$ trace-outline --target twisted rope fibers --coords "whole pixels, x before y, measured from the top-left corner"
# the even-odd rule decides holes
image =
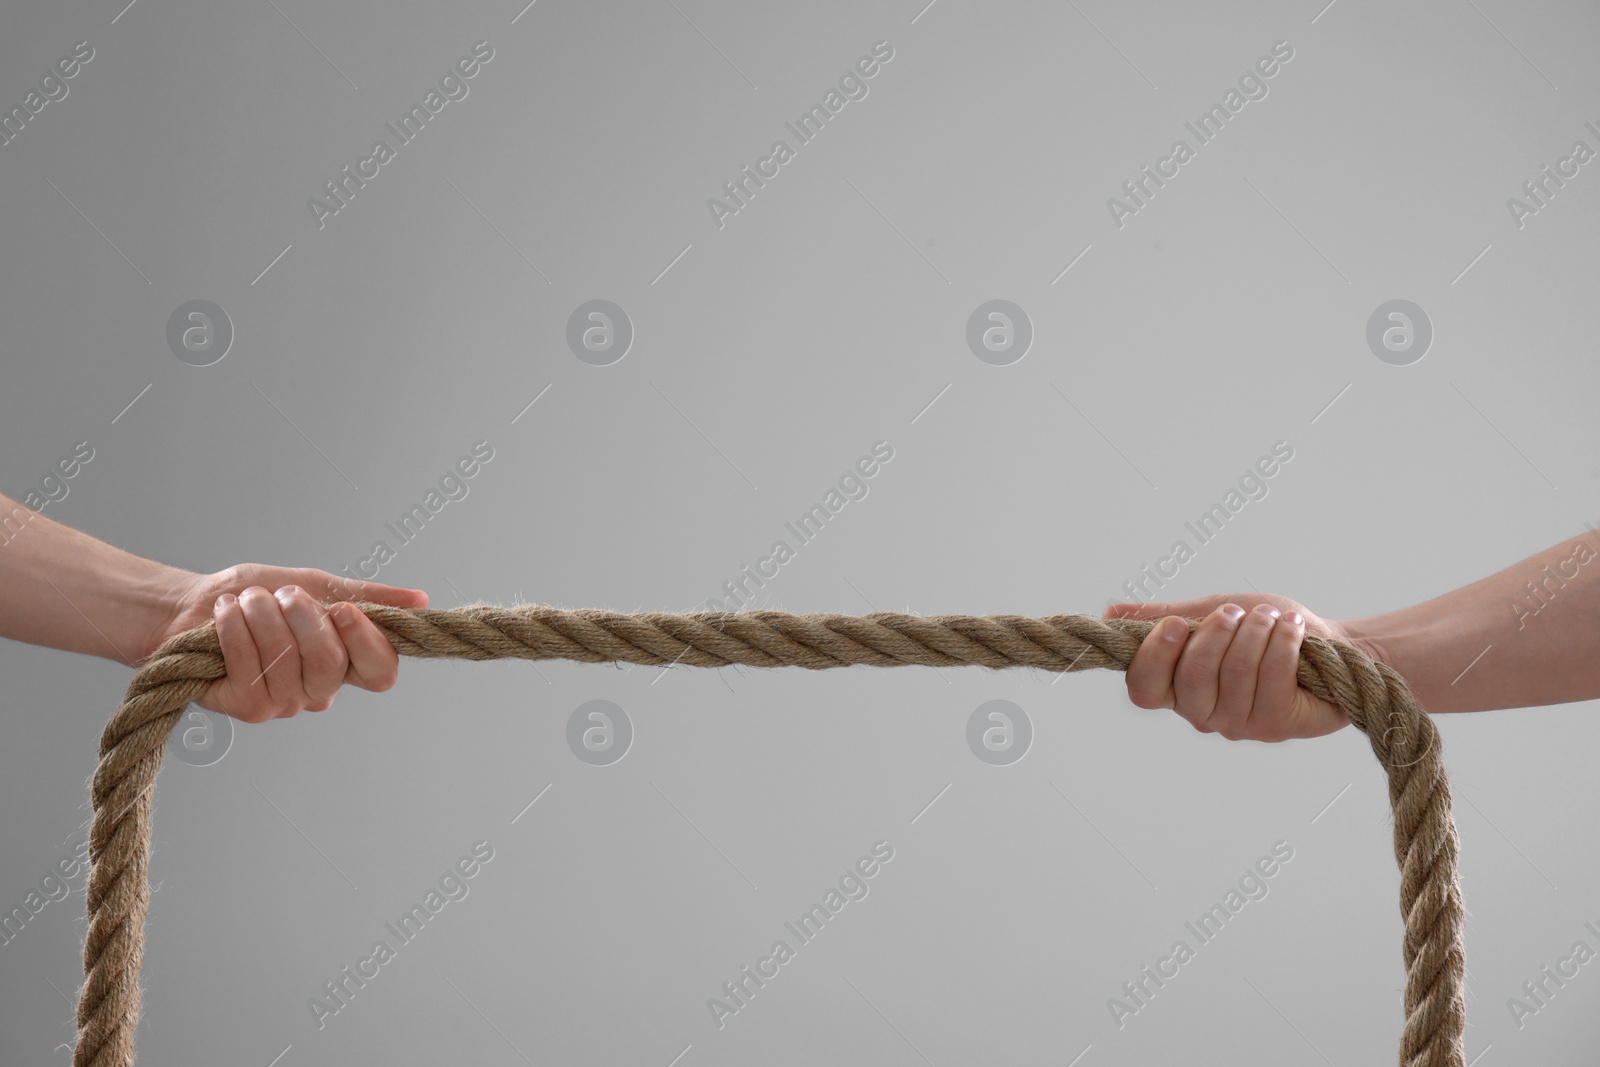
[[[373,620],[400,654],[426,658],[567,660],[655,665],[833,668],[854,665],[1028,667],[1060,672],[1101,668],[1125,671],[1153,621],[1071,615],[1045,617],[797,614],[769,611],[634,614],[528,605],[409,610],[359,601],[355,606]],[[1315,695],[1344,707],[1388,774],[1404,933],[1402,951],[1406,975],[1399,1067],[1463,1067],[1464,995],[1463,903],[1458,878],[1458,844],[1438,731],[1398,673],[1348,644],[1307,634],[1301,648],[1297,682]],[[168,640],[138,672],[103,733],[93,780],[84,972],[78,1005],[74,1067],[131,1067],[140,1006],[153,794],[167,737],[187,706],[226,672],[214,626],[209,623]]]

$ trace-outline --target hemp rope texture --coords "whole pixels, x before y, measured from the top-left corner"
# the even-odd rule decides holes
[[[1153,621],[1071,615],[1049,617],[877,614],[856,616],[768,611],[634,614],[525,605],[410,610],[357,601],[400,654],[416,657],[559,659],[656,665],[834,668],[854,665],[1028,667],[1061,672],[1105,668],[1125,671]],[[1398,673],[1348,644],[1307,634],[1297,670],[1301,687],[1346,709],[1388,774],[1404,933],[1402,953],[1407,973],[1399,1067],[1464,1067],[1464,912],[1457,870],[1458,842],[1437,729]],[[213,624],[209,623],[168,640],[138,671],[101,737],[99,765],[93,777],[83,986],[79,996],[74,1067],[131,1067],[139,1015],[154,785],[168,736],[189,703],[226,671]]]

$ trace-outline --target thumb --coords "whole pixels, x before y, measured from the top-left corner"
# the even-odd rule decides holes
[[[423,608],[428,606],[430,596],[423,590],[398,587],[367,581],[351,581],[330,573],[318,570],[306,570],[301,583],[316,590],[323,596],[345,601],[365,601],[403,608]]]
[[[428,594],[422,590],[368,583],[362,590],[362,598],[368,601],[401,608],[426,608],[430,600]]]
[[[1155,620],[1171,615],[1193,618],[1203,618],[1229,600],[1237,602],[1240,598],[1218,594],[1202,598],[1175,602],[1118,603],[1107,606],[1103,618],[1118,618]]]

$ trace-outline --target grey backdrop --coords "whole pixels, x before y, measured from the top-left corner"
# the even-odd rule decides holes
[[[799,611],[1098,612],[1281,440],[1294,454],[1161,594],[1279,591],[1334,619],[1384,612],[1465,584],[1600,521],[1593,293],[1598,178],[1586,166],[1522,219],[1506,203],[1600,124],[1596,11],[1578,3],[972,4],[493,3],[73,2],[0,14],[0,103],[25,115],[0,153],[0,309],[5,321],[0,487],[20,498],[81,440],[95,452],[46,512],[138,553],[203,571],[247,561],[352,569],[478,440],[494,455],[377,577],[429,590],[437,607],[475,601],[688,611],[720,591],[881,440],[894,456],[759,592],[755,605]],[[1400,921],[1384,779],[1360,733],[1270,747],[1199,735],[1171,713],[1132,709],[1119,675],[942,670],[752,671],[406,661],[391,693],[345,692],[331,711],[237,730],[220,761],[196,719],[191,764],[170,757],[159,781],[140,1049],[149,1064],[527,1063],[1350,1064],[1392,1061],[1401,1021]],[[1468,1057],[1484,1066],[1588,1062],[1600,983],[1588,965],[1520,1027],[1506,1002],[1600,923],[1595,708],[1589,704],[1442,718],[1462,840],[1469,971]],[[119,664],[6,643],[0,781],[0,908],[21,905],[81,836],[97,738],[131,673]],[[83,930],[81,875],[0,948],[0,1062],[67,1062]],[[880,840],[894,857],[720,1029],[707,1005]],[[1120,1028],[1108,1005],[1281,840],[1294,858]],[[478,841],[494,857],[320,1029],[308,1002],[379,940]],[[358,161],[480,41],[489,60],[321,226],[308,202]],[[1033,730],[1026,759],[997,767],[968,748],[968,719],[992,699],[1022,707]],[[569,717],[591,699],[614,702],[633,728],[626,759],[593,766],[567,744]],[[568,317],[592,299],[620,306],[634,334],[623,359],[568,347]],[[1368,346],[1368,317],[1390,300],[1413,301],[1434,332],[1424,358]],[[967,321],[988,300],[1012,301],[1031,322],[1031,348],[977,358]],[[1291,55],[1208,143],[1186,130],[1280,42]],[[787,130],[880,42],[891,54],[808,142]],[[721,226],[707,202],[783,139],[794,154]],[[1195,154],[1130,216],[1107,205],[1182,138]],[[199,352],[168,344],[168,319],[194,299],[220,306],[234,335],[218,361],[223,322],[177,317]],[[24,100],[81,40],[93,53],[47,104]]]

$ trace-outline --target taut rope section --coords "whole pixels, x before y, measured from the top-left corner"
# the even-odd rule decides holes
[[[833,668],[852,665],[1029,667],[1061,672],[1102,668],[1125,670],[1153,622],[1065,614],[1051,617],[792,614],[774,611],[630,614],[533,606],[410,610],[358,602],[401,654],[418,657],[562,659],[659,665]],[[1399,1056],[1400,1067],[1463,1067],[1464,996],[1463,905],[1457,875],[1458,845],[1438,732],[1399,674],[1347,644],[1307,635],[1302,647],[1297,680],[1309,691],[1346,709],[1388,774],[1404,931],[1405,1017]],[[84,984],[80,993],[74,1067],[131,1067],[139,1012],[153,789],[167,737],[187,705],[226,672],[214,628],[210,623],[167,641],[137,674],[101,738],[99,765],[93,779]]]

